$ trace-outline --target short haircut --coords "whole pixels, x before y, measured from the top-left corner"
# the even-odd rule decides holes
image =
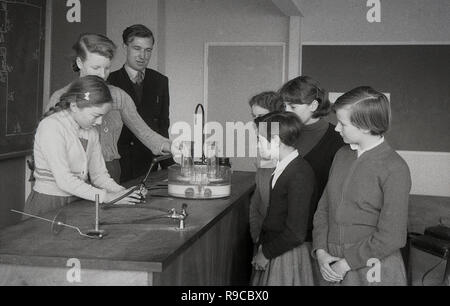
[[[315,101],[319,102],[317,110],[313,113],[312,118],[319,118],[327,116],[331,110],[331,104],[328,99],[326,91],[319,86],[319,83],[310,77],[306,76],[300,76],[289,81],[283,85],[279,92],[282,98],[285,103],[298,104],[304,104],[309,105]]]
[[[335,111],[344,108],[350,109],[350,120],[353,125],[361,129],[369,130],[372,135],[384,135],[389,130],[391,121],[391,111],[389,99],[384,94],[379,92],[368,86],[361,86],[363,87],[358,87],[346,93],[342,96],[338,98],[333,107]]]
[[[271,136],[266,138],[270,142],[273,135],[278,135],[281,142],[287,146],[295,147],[301,134],[303,128],[303,124],[297,115],[291,112],[273,112],[257,118],[256,117],[255,122],[259,130],[261,123],[266,123],[267,131],[267,135]],[[278,131],[272,132],[274,124],[278,124]],[[263,127],[262,132],[265,132]]]
[[[76,58],[79,57],[82,61],[86,61],[87,53],[94,53],[105,57],[112,60],[115,54],[116,49],[116,45],[109,38],[105,36],[100,34],[90,33],[82,33],[78,38],[76,42],[72,48],[75,53],[72,66],[73,69],[76,73],[80,70],[76,63]]]
[[[123,32],[122,37],[124,45],[128,45],[135,37],[144,38],[151,38],[153,42],[154,43],[155,43],[155,39],[152,31],[147,27],[141,24],[136,24],[126,28]]]
[[[278,111],[282,111],[285,109],[283,101],[280,95],[277,93],[273,91],[266,91],[268,92],[263,92],[259,94],[252,97],[249,102],[250,107],[252,107],[256,105],[269,111],[270,112]]]

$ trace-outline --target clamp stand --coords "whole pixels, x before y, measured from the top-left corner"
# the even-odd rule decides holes
[[[99,229],[99,195],[97,194],[95,198],[95,208],[96,212],[95,225],[95,229],[91,230],[86,233],[86,235],[91,237],[101,239],[107,235],[108,234],[106,231],[102,230]]]

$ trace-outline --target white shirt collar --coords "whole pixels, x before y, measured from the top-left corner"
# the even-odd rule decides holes
[[[299,156],[299,154],[297,150],[295,150],[292,152],[282,160],[278,162],[276,167],[273,173],[272,188],[272,190],[275,186],[278,179],[286,168],[293,160]]]
[[[135,79],[137,74],[138,74],[138,71],[130,67],[126,64],[125,63],[124,67],[131,81],[134,82]],[[144,78],[145,76],[145,71],[146,70],[142,71],[144,74]]]
[[[361,149],[359,145],[355,144],[350,144],[351,149],[357,151],[357,154],[358,158],[364,153],[373,149],[378,146],[384,142],[384,136],[380,138],[380,140],[375,143],[371,146],[365,149]]]

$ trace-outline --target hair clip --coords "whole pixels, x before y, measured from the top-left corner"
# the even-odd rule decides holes
[[[84,100],[89,101],[90,101],[90,92],[86,92],[84,98]]]

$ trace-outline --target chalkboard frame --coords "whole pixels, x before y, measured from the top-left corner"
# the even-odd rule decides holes
[[[28,155],[32,153],[33,149],[34,134],[42,114],[43,98],[45,46],[46,0],[30,0],[26,2],[8,1],[0,1],[0,8],[3,18],[0,22],[0,48],[7,50],[4,54],[6,58],[0,64],[3,75],[6,79],[2,86],[2,94],[0,98],[0,160],[10,159]],[[11,96],[15,97],[12,101],[17,97],[22,98],[17,108],[18,112],[22,117],[20,123],[25,126],[23,132],[19,130],[11,133],[9,124],[10,106]],[[18,80],[24,83],[16,86],[9,84]],[[35,63],[33,74],[29,63]],[[35,32],[26,30],[34,27],[38,27]],[[30,93],[24,93],[29,88],[35,89]],[[31,95],[33,99],[22,99]],[[11,65],[11,59],[17,66]],[[28,76],[24,82],[23,75]],[[16,89],[23,90],[16,93]],[[19,56],[26,53],[25,57]],[[31,17],[27,18],[31,11]],[[34,35],[29,37],[25,35]]]

